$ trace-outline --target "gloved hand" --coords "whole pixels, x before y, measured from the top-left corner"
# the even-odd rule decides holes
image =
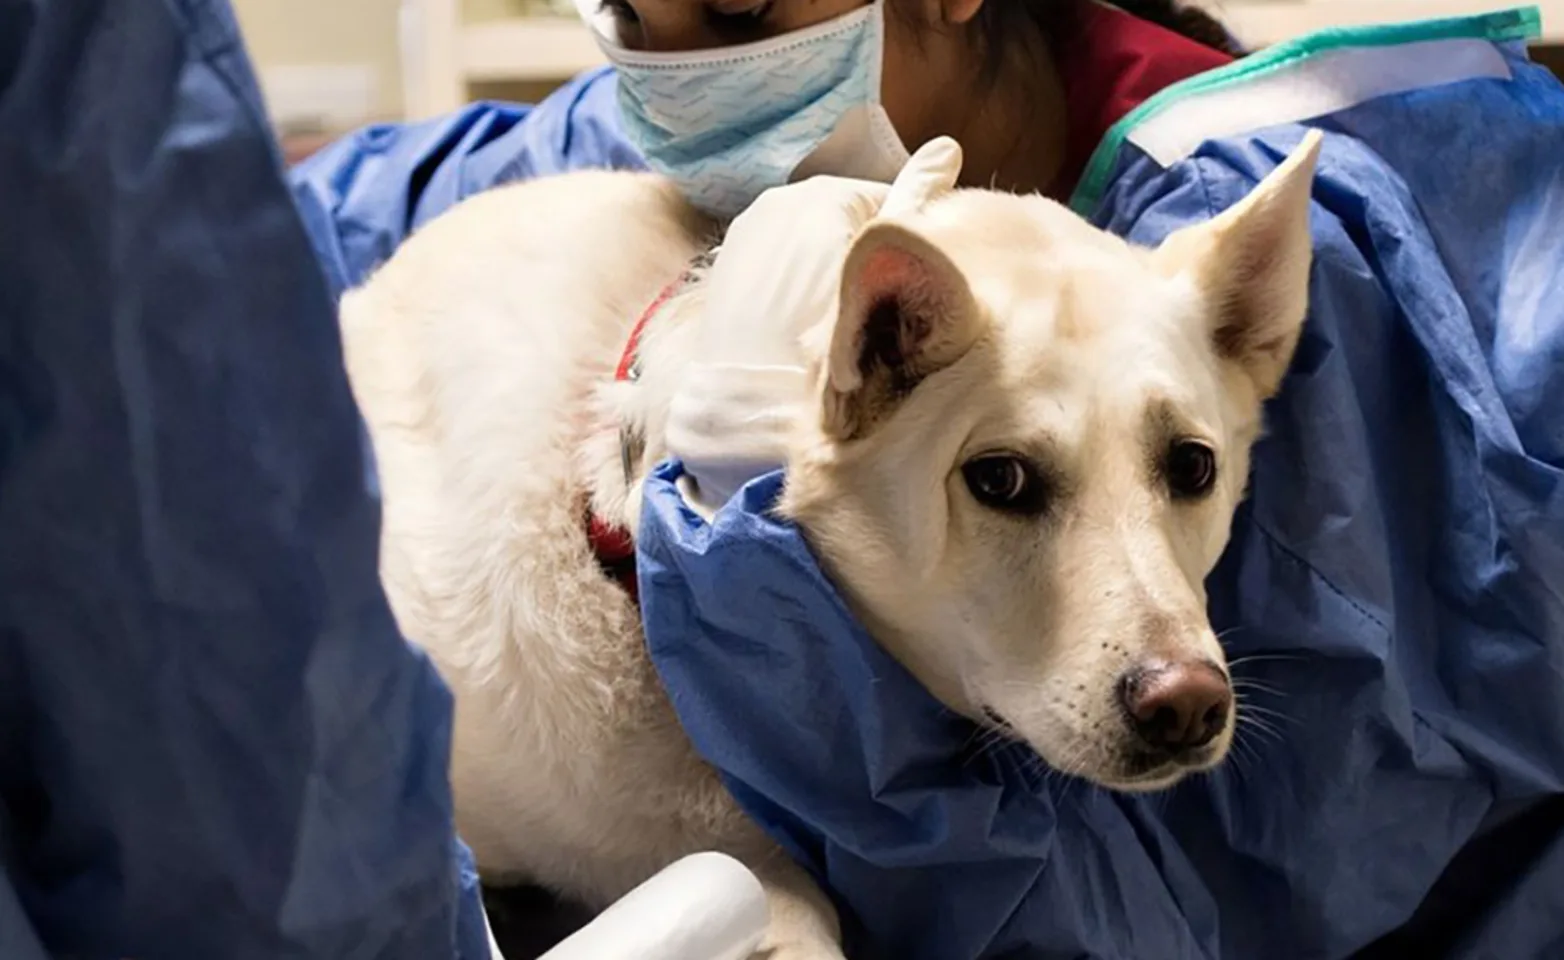
[[[709,517],[749,480],[781,465],[787,435],[808,398],[809,387],[800,340],[804,332],[835,311],[842,263],[854,238],[877,215],[892,217],[909,212],[953,188],[961,169],[961,150],[954,140],[941,136],[918,149],[891,185],[834,177],[817,177],[767,191],[731,224],[709,274],[696,356],[671,403],[666,435],[670,453],[683,462],[688,480],[683,491],[693,507]]]

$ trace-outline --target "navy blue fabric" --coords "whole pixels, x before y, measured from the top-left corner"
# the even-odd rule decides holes
[[[452,702],[430,664],[400,639],[377,579],[378,513],[341,360],[332,297],[294,206],[230,12],[223,0],[0,0],[0,958],[470,958],[488,956],[475,874],[453,827],[447,768]]]
[[[1406,922],[1457,853],[1494,825],[1564,791],[1564,296],[1564,89],[1510,48],[1514,79],[1469,81],[1376,100],[1320,122],[1328,132],[1315,194],[1311,316],[1295,362],[1255,456],[1252,495],[1236,516],[1232,544],[1210,579],[1210,613],[1265,732],[1248,731],[1226,766],[1158,798],[1116,796],[1082,783],[1041,776],[1018,747],[972,755],[973,729],[949,715],[863,633],[819,570],[798,531],[770,516],[782,477],[755,480],[707,526],[680,501],[672,463],[648,482],[639,545],[647,640],[685,728],[749,810],[829,887],[842,909],[852,954],[858,960],[983,958],[1346,958]],[[1302,128],[1286,126],[1208,143],[1168,170],[1126,146],[1095,221],[1147,245],[1234,204],[1300,142]],[[1452,957],[1554,957],[1564,941],[1564,864],[1556,845],[1541,854],[1503,899],[1442,947]]]

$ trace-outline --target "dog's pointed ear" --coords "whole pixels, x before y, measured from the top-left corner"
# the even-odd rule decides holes
[[[825,376],[821,423],[826,435],[839,442],[868,436],[923,379],[955,362],[974,344],[980,328],[979,310],[965,277],[944,253],[913,230],[891,221],[872,222],[856,239],[844,263],[838,314],[832,331]]]
[[[1312,259],[1310,204],[1314,174],[1323,138],[1319,131],[1310,131],[1290,156],[1241,201],[1207,223],[1189,227],[1170,236],[1153,256],[1163,273],[1191,275],[1208,307],[1213,347],[1221,357],[1238,365],[1251,379],[1262,399],[1276,393],[1296,348],[1307,309],[1309,275]]]

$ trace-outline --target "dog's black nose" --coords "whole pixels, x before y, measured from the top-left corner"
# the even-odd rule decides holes
[[[1149,747],[1176,755],[1206,746],[1224,729],[1232,708],[1232,688],[1224,672],[1213,663],[1203,660],[1180,662],[1149,660],[1131,669],[1121,679],[1119,692],[1122,705],[1137,736]]]

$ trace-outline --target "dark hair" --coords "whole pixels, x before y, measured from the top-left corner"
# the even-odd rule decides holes
[[[1232,55],[1241,54],[1230,34],[1218,20],[1203,10],[1172,0],[1116,0],[1111,4],[1139,18],[1171,30],[1199,43]]]
[[[972,26],[976,39],[989,54],[988,63],[995,66],[1010,51],[1033,43],[1046,42],[1056,47],[1069,45],[1073,38],[1076,16],[1081,4],[1093,0],[989,0],[982,5]],[[1219,21],[1202,10],[1175,0],[1112,0],[1111,5],[1141,19],[1173,31],[1191,40],[1235,56],[1241,54],[1232,37]]]

